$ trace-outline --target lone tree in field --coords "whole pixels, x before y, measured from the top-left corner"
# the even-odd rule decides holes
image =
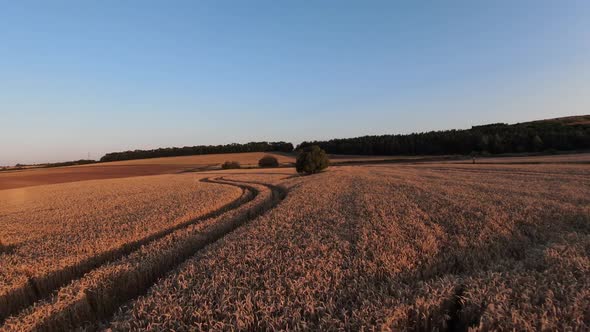
[[[317,146],[311,146],[304,149],[298,156],[296,162],[296,169],[298,173],[312,174],[317,173],[327,168],[329,164],[329,160],[327,155],[324,150]]]
[[[276,157],[269,155],[264,155],[259,161],[259,167],[278,167],[279,165],[279,163]]]

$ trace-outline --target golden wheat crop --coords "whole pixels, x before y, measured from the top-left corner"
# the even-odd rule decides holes
[[[99,181],[94,181],[16,189],[0,191],[0,237],[5,247],[12,248],[0,255],[0,318],[50,292],[64,283],[98,265],[152,238],[162,235],[171,229],[237,200],[242,194],[242,190],[235,187],[200,182],[195,175],[184,175],[170,176],[161,176]]]
[[[501,157],[494,156],[476,157],[476,163],[481,164],[493,163],[496,164],[563,164],[567,163],[572,164],[590,164],[590,153],[575,153],[573,154],[561,154],[553,155],[531,156],[499,156]],[[450,163],[472,163],[472,159],[470,158],[466,160],[450,161]]]
[[[330,172],[312,176],[291,178],[282,183],[290,190],[287,198],[269,213],[202,250],[111,320],[110,329],[167,330],[251,329],[356,330],[364,329],[399,330],[493,329],[512,330],[587,330],[590,326],[588,273],[590,224],[590,172],[586,166],[573,167],[525,165],[484,168],[432,164],[419,166],[334,167]]]
[[[196,182],[197,187],[208,185],[218,208],[198,222],[184,225],[108,261],[96,265],[54,293],[6,320],[0,331],[52,331],[78,328],[124,330],[405,330],[590,330],[590,250],[590,167],[584,164],[548,164],[484,165],[432,163],[415,165],[384,165],[333,167],[327,172],[303,177],[288,169],[233,170],[198,173],[199,179],[216,183]],[[15,236],[4,241],[0,257],[12,255],[24,241]],[[163,196],[160,206],[176,210],[179,199]],[[218,202],[226,194],[223,189],[235,194],[229,205]],[[169,175],[164,182],[175,183],[187,175]],[[139,200],[135,205],[150,209],[153,202]],[[66,228],[50,231],[58,237]],[[95,187],[78,196],[90,196]],[[50,210],[50,200],[41,205]],[[145,215],[163,214],[153,210]],[[183,190],[170,185],[170,191]],[[33,231],[31,239],[41,236]]]
[[[108,317],[124,302],[142,293],[160,276],[204,246],[212,242],[273,205],[282,197],[282,190],[277,187],[261,185],[254,183],[243,183],[227,180],[219,179],[214,182],[231,186],[239,186],[249,190],[251,198],[244,200],[242,205],[235,209],[178,230],[162,238],[145,245],[138,250],[118,260],[105,264],[63,288],[54,296],[33,306],[16,317],[8,319],[2,329],[7,331],[38,330],[47,331],[68,330],[83,326],[83,322],[96,321]]]

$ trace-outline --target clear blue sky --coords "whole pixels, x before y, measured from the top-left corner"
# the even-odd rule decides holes
[[[472,1],[120,1],[17,1],[0,2],[0,165],[86,158],[88,151],[95,159],[107,152],[131,149],[270,140],[300,141],[305,140],[468,127],[491,122],[512,122],[589,113],[590,99],[590,1]]]

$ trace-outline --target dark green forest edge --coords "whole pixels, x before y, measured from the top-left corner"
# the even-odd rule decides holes
[[[475,126],[470,129],[434,131],[401,135],[382,135],[308,142],[301,143],[296,150],[300,150],[316,144],[329,154],[378,155],[390,156],[395,155],[452,155],[517,153],[566,151],[590,149],[590,115],[584,115],[522,123],[510,125],[503,123]],[[140,150],[109,153],[101,158],[101,162],[164,157],[249,152],[292,152],[294,148],[290,142],[251,142],[244,144],[235,143],[224,145],[163,148],[151,150]]]
[[[120,152],[108,153],[100,159],[101,162],[116,161],[139,159],[179,156],[217,154],[251,152],[293,152],[293,146],[291,143],[281,142],[252,142],[244,144],[240,144],[234,143],[225,145],[207,146],[203,146],[162,148],[151,150],[139,150]]]
[[[390,156],[399,155],[453,155],[519,153],[541,152],[550,153],[560,151],[590,150],[590,115],[584,115],[514,124],[510,125],[503,123],[475,126],[470,129],[435,131],[408,134],[367,136],[324,141],[302,142],[295,150],[299,151],[314,144],[331,154],[376,155]],[[100,162],[180,156],[249,152],[293,152],[294,148],[290,142],[251,142],[244,144],[235,143],[224,145],[163,148],[148,150],[139,150],[109,153],[101,158]],[[44,167],[54,167],[87,164],[96,162],[92,160],[80,160],[78,161],[40,165]],[[6,168],[3,170],[13,170],[16,168]]]
[[[97,162],[94,160],[90,160],[80,159],[82,160],[51,163],[27,165],[28,164],[17,164],[13,167],[0,167],[0,171],[9,171],[22,170],[28,167],[43,168],[49,168],[60,167],[71,166],[82,165],[93,164]]]
[[[456,130],[434,131],[401,135],[386,135],[370,136],[324,141],[303,142],[297,148],[297,150],[310,146],[316,145],[331,154],[374,155],[451,155],[519,153],[536,152],[545,152],[550,153],[559,151],[585,150],[590,149],[590,115],[585,115],[522,123],[510,125],[503,123],[475,126],[470,129]]]

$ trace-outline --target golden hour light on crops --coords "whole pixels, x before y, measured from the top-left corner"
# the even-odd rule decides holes
[[[313,330],[358,329],[369,326],[391,330],[504,329],[586,329],[586,311],[590,302],[587,280],[590,203],[590,169],[584,164],[514,164],[508,158],[506,163],[482,164],[433,163],[338,166],[311,176],[300,176],[290,168],[228,170],[69,183],[1,191],[4,251],[2,258],[4,331],[64,330],[101,327],[116,330],[248,330],[309,329]],[[25,210],[38,216],[33,220],[26,218]]]
[[[398,331],[421,332],[553,331],[576,332],[590,330],[590,1],[433,1],[429,3],[388,1],[134,1],[25,1],[2,2],[0,14],[0,332],[126,331]]]

